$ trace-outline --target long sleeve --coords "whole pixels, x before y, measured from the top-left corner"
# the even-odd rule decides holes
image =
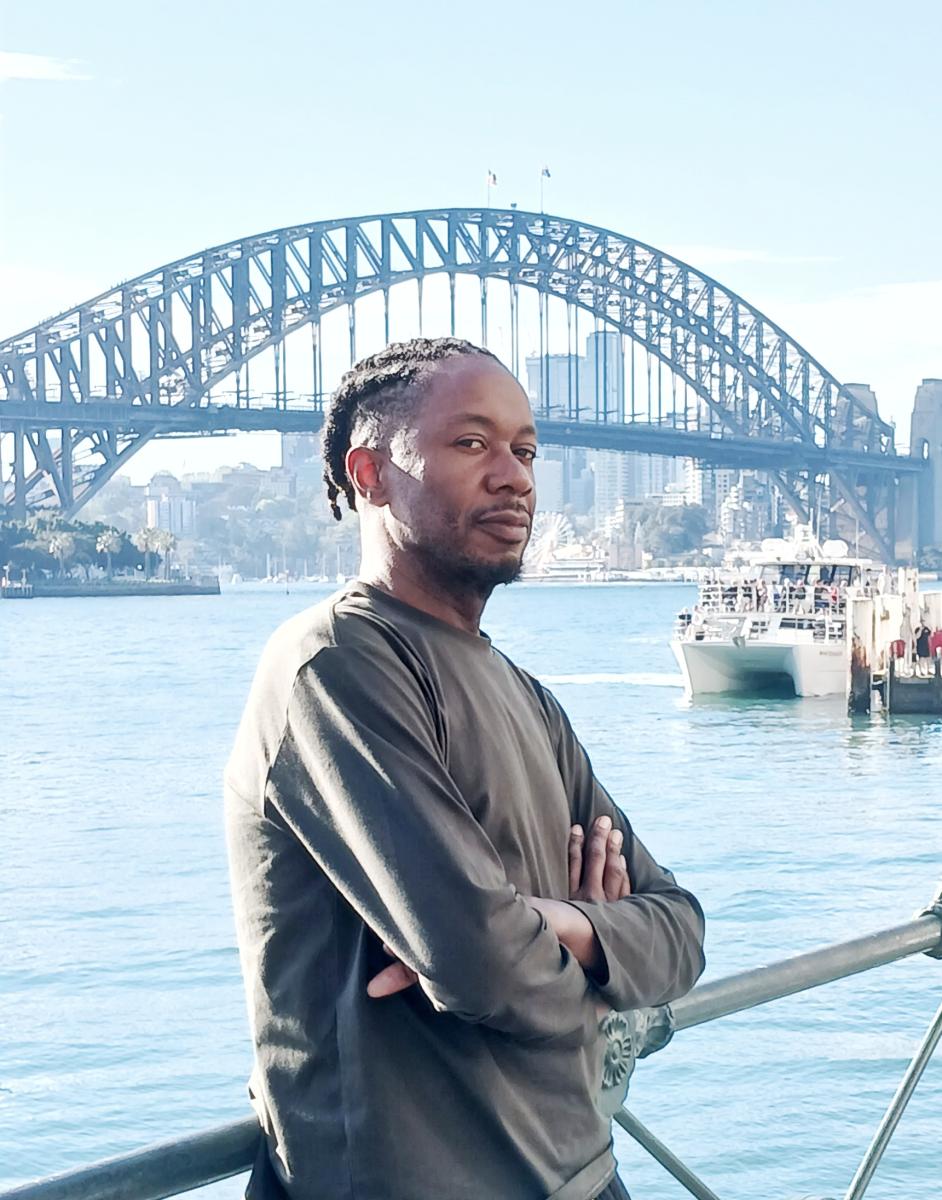
[[[703,971],[704,915],[693,894],[678,886],[671,872],[659,866],[633,831],[627,819],[595,777],[587,753],[578,740],[564,712],[551,694],[541,688],[543,703],[556,742],[559,765],[571,797],[573,822],[579,822],[587,832],[595,818],[607,813],[622,834],[632,894],[620,900],[606,903],[570,901],[590,919],[605,957],[605,968],[594,977],[599,993],[613,1008],[620,1010],[664,1004],[687,993]]]
[[[494,1028],[518,1039],[582,1045],[597,1036],[597,1013],[592,990],[580,967],[507,879],[500,858],[446,770],[441,726],[431,689],[420,668],[394,646],[378,638],[372,644],[322,648],[297,674],[288,704],[286,727],[268,777],[265,797],[364,923],[419,975],[422,988],[436,1009]]]

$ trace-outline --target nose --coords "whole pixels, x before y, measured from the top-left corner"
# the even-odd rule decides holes
[[[531,463],[517,455],[509,445],[494,456],[487,478],[488,490],[495,494],[506,490],[517,496],[527,496],[534,491],[534,482]]]

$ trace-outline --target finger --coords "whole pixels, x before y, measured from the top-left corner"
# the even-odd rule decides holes
[[[621,898],[626,871],[622,854],[623,836],[620,830],[613,829],[607,840],[605,864],[603,880],[605,899],[611,901]]]
[[[604,899],[604,886],[603,882],[607,853],[608,836],[611,830],[611,819],[605,814],[595,820],[587,840],[583,870],[581,890],[585,898],[599,900]]]
[[[624,855],[622,855],[621,860],[624,872],[624,879],[621,894],[618,899],[631,895],[630,875],[628,874],[627,863]]]
[[[575,824],[571,828],[568,846],[569,876],[569,893],[571,898],[575,896],[581,884],[583,859],[584,832],[581,825]]]
[[[417,981],[417,974],[401,962],[397,961],[381,971],[369,981],[367,988],[368,995],[372,998],[380,998],[393,995],[410,987]]]

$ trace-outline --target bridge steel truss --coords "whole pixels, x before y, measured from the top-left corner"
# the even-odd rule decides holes
[[[512,323],[519,287],[537,289],[542,303],[554,297],[635,343],[682,382],[697,401],[641,414],[611,404],[609,395],[553,397],[547,391],[537,412],[545,440],[563,444],[689,456],[711,465],[761,468],[803,521],[825,481],[831,529],[845,536],[855,529],[871,548],[893,559],[895,494],[899,479],[926,464],[895,452],[892,428],[769,318],[697,269],[634,239],[576,221],[518,210],[446,209],[341,219],[289,227],[205,250],[140,276],[0,344],[0,432],[13,433],[14,467],[6,498],[17,515],[49,505],[73,515],[149,438],[176,433],[237,429],[311,430],[321,422],[323,389],[319,325],[326,312],[348,306],[351,361],[356,355],[356,301],[372,293],[383,293],[387,341],[390,324],[389,290],[406,282],[440,274],[449,277],[452,330],[454,326],[456,278],[469,275],[481,281],[481,337],[487,338],[487,283],[500,278],[510,287]],[[288,334],[312,325],[314,395],[291,403],[279,379],[279,350]],[[253,358],[275,348],[275,396],[261,407],[239,391],[242,370]],[[235,404],[219,404],[212,393],[228,380],[235,383]]]

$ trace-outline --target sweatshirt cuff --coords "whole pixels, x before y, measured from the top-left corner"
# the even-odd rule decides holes
[[[607,944],[608,923],[602,907],[599,902],[593,901],[567,900],[567,902],[586,916],[592,926],[600,951],[600,962],[595,970],[585,970],[585,975],[600,997],[615,1010],[619,1007],[617,997],[611,992],[612,976],[609,951]]]

